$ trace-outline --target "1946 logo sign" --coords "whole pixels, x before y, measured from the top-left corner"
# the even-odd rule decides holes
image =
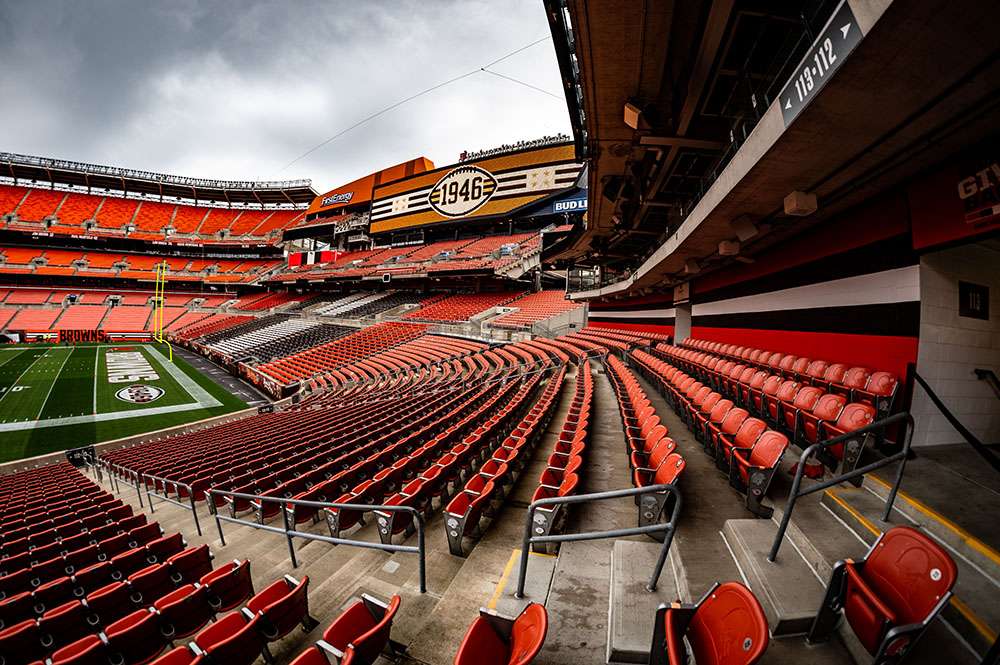
[[[429,193],[429,203],[433,210],[446,217],[461,217],[477,210],[490,200],[497,187],[497,182],[493,175],[481,168],[474,166],[463,166],[452,170],[439,180]]]

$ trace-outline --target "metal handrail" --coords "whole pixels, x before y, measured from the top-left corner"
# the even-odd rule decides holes
[[[202,536],[195,500],[195,492],[192,485],[175,480],[168,479],[150,474],[142,474],[142,483],[145,488],[148,506],[151,513],[155,513],[153,497],[191,511],[198,535]],[[170,497],[168,490],[168,485],[173,485],[176,490],[185,489],[188,493],[188,501],[184,502]],[[153,481],[154,488],[157,481],[162,482],[164,490],[162,494],[150,490],[149,480]],[[178,490],[177,497],[181,496]]]
[[[896,462],[900,462],[894,483],[886,500],[882,521],[888,522],[893,504],[899,489],[909,454],[914,427],[914,420],[910,412],[901,412],[867,426],[809,446],[800,457],[781,521],[768,557],[769,562],[775,562],[797,500],[802,497],[834,486],[844,481],[863,476],[868,473]],[[807,460],[820,450],[843,442],[874,430],[881,430],[900,422],[904,422],[903,445],[901,450],[885,458],[811,486],[805,490],[799,491]]]
[[[987,381],[990,385],[999,398],[1000,396],[1000,380],[994,370],[986,368],[975,368],[973,372],[979,380]]]
[[[643,487],[630,488],[563,497],[554,497],[536,500],[529,505],[526,516],[521,553],[516,598],[523,598],[529,550],[532,544],[571,542],[625,537],[635,535],[643,535],[661,532],[665,534],[662,548],[649,583],[646,588],[651,592],[655,590],[672,542],[681,506],[681,494],[674,484],[659,484]],[[570,534],[544,535],[531,535],[535,511],[541,507],[557,505],[582,503],[590,501],[640,495],[661,492],[666,492],[674,497],[674,503],[669,522],[645,526]],[[661,512],[666,505],[665,501],[660,508]],[[659,519],[659,514],[653,519]]]
[[[141,482],[141,474],[136,471],[100,458],[102,463],[107,470],[109,476],[113,479],[116,492],[120,492],[118,485],[118,480],[120,479],[135,488],[141,508],[145,505],[143,501]]]
[[[915,370],[911,373],[915,380],[924,390],[934,405],[952,426],[980,456],[984,458],[996,471],[1000,471],[1000,460],[969,430],[961,423],[940,399],[925,380]],[[983,370],[976,370],[978,372]]]
[[[214,504],[213,497],[228,497],[280,504],[282,515],[282,527],[274,526],[223,515],[216,509],[214,513],[221,544],[226,545],[221,522],[240,524],[268,532],[284,534],[293,568],[297,568],[298,564],[292,538],[300,538],[319,541],[337,545],[345,545],[391,552],[416,553],[419,558],[419,584],[421,593],[426,593],[426,556],[424,519],[422,513],[411,506],[358,504],[351,503],[314,501],[243,493],[216,489],[206,490],[210,505]],[[289,523],[288,505],[298,505],[319,508],[333,508],[355,510],[362,512],[382,511],[407,513],[412,517],[416,527],[418,544],[414,546],[340,538],[296,530]]]

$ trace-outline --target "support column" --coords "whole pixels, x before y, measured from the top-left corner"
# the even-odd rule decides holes
[[[675,343],[685,339],[691,335],[691,329],[692,307],[690,301],[675,306],[675,326],[674,339]]]

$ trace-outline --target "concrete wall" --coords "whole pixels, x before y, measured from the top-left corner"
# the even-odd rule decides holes
[[[988,368],[1000,373],[1000,252],[985,244],[974,244],[927,254],[920,259],[921,316],[917,370],[939,397],[965,426],[985,443],[1000,443],[1000,401],[986,382],[978,380],[973,373],[974,368]],[[963,440],[932,404],[922,389],[916,387],[912,410],[917,421],[913,445],[958,443]],[[959,316],[958,280],[990,286],[990,321]]]

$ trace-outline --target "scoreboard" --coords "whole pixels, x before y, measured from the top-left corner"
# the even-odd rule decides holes
[[[536,148],[482,158],[422,173],[375,188],[372,201],[370,230],[373,234],[469,220],[480,220],[504,216],[574,187],[583,165],[575,161],[573,143]]]

